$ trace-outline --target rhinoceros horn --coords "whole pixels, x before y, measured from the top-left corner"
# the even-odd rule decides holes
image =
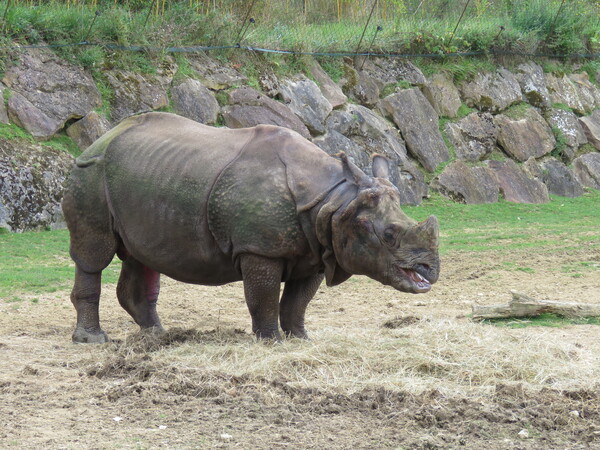
[[[422,222],[420,222],[414,226],[415,232],[427,242],[431,244],[431,248],[438,247],[439,243],[439,225],[436,216],[431,215],[429,218]]]

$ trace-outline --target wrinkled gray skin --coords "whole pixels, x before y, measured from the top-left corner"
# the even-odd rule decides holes
[[[306,338],[304,319],[306,308],[324,278],[331,287],[343,282],[353,274],[362,274],[404,292],[425,293],[439,277],[438,222],[433,216],[420,224],[403,214],[397,189],[388,180],[387,159],[376,156],[373,162],[374,177],[367,176],[341,153],[341,161],[331,157],[292,130],[267,125],[235,130],[212,128],[172,114],[150,113],[128,118],[89,147],[77,160],[64,195],[63,207],[71,237],[71,255],[77,266],[71,299],[78,314],[73,342],[105,342],[109,339],[100,326],[98,312],[102,271],[116,255],[123,261],[117,293],[120,304],[143,329],[163,330],[156,310],[160,273],[187,283],[218,285],[242,280],[255,334],[260,338],[280,339],[279,324],[287,335]]]

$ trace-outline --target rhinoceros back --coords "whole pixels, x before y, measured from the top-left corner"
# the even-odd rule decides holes
[[[175,115],[163,113],[150,113],[130,118],[120,125],[125,130],[112,137],[104,152],[106,189],[115,228],[130,253],[143,263],[162,273],[184,281],[211,284],[220,284],[239,278],[231,268],[231,264],[215,243],[207,224],[207,204],[211,189],[220,173],[237,155],[253,134],[254,130],[218,130]]]

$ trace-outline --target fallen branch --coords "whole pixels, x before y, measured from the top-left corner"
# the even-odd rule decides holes
[[[506,304],[490,305],[472,305],[473,314],[472,319],[477,320],[504,318],[536,316],[546,313],[550,313],[571,318],[600,316],[600,304],[593,304],[537,300],[518,292],[512,291],[512,299],[510,303]]]

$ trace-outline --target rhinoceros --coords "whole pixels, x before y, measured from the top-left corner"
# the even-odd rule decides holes
[[[142,329],[163,330],[156,309],[161,274],[183,282],[214,286],[242,280],[253,331],[258,338],[280,339],[279,324],[286,335],[307,338],[304,322],[306,308],[324,278],[329,286],[339,285],[353,274],[364,275],[404,292],[427,293],[439,276],[438,223],[434,215],[419,224],[401,211],[399,192],[389,180],[388,159],[374,155],[372,177],[367,175],[342,153],[334,159],[297,133],[282,127],[263,125],[242,129],[218,129],[170,113],[148,113],[130,117],[101,137],[79,156],[68,180],[62,204],[70,235],[70,254],[76,265],[74,286],[70,297],[78,315],[72,341],[103,343],[109,339],[98,323],[101,273],[116,255],[123,261],[116,294],[121,305]]]

